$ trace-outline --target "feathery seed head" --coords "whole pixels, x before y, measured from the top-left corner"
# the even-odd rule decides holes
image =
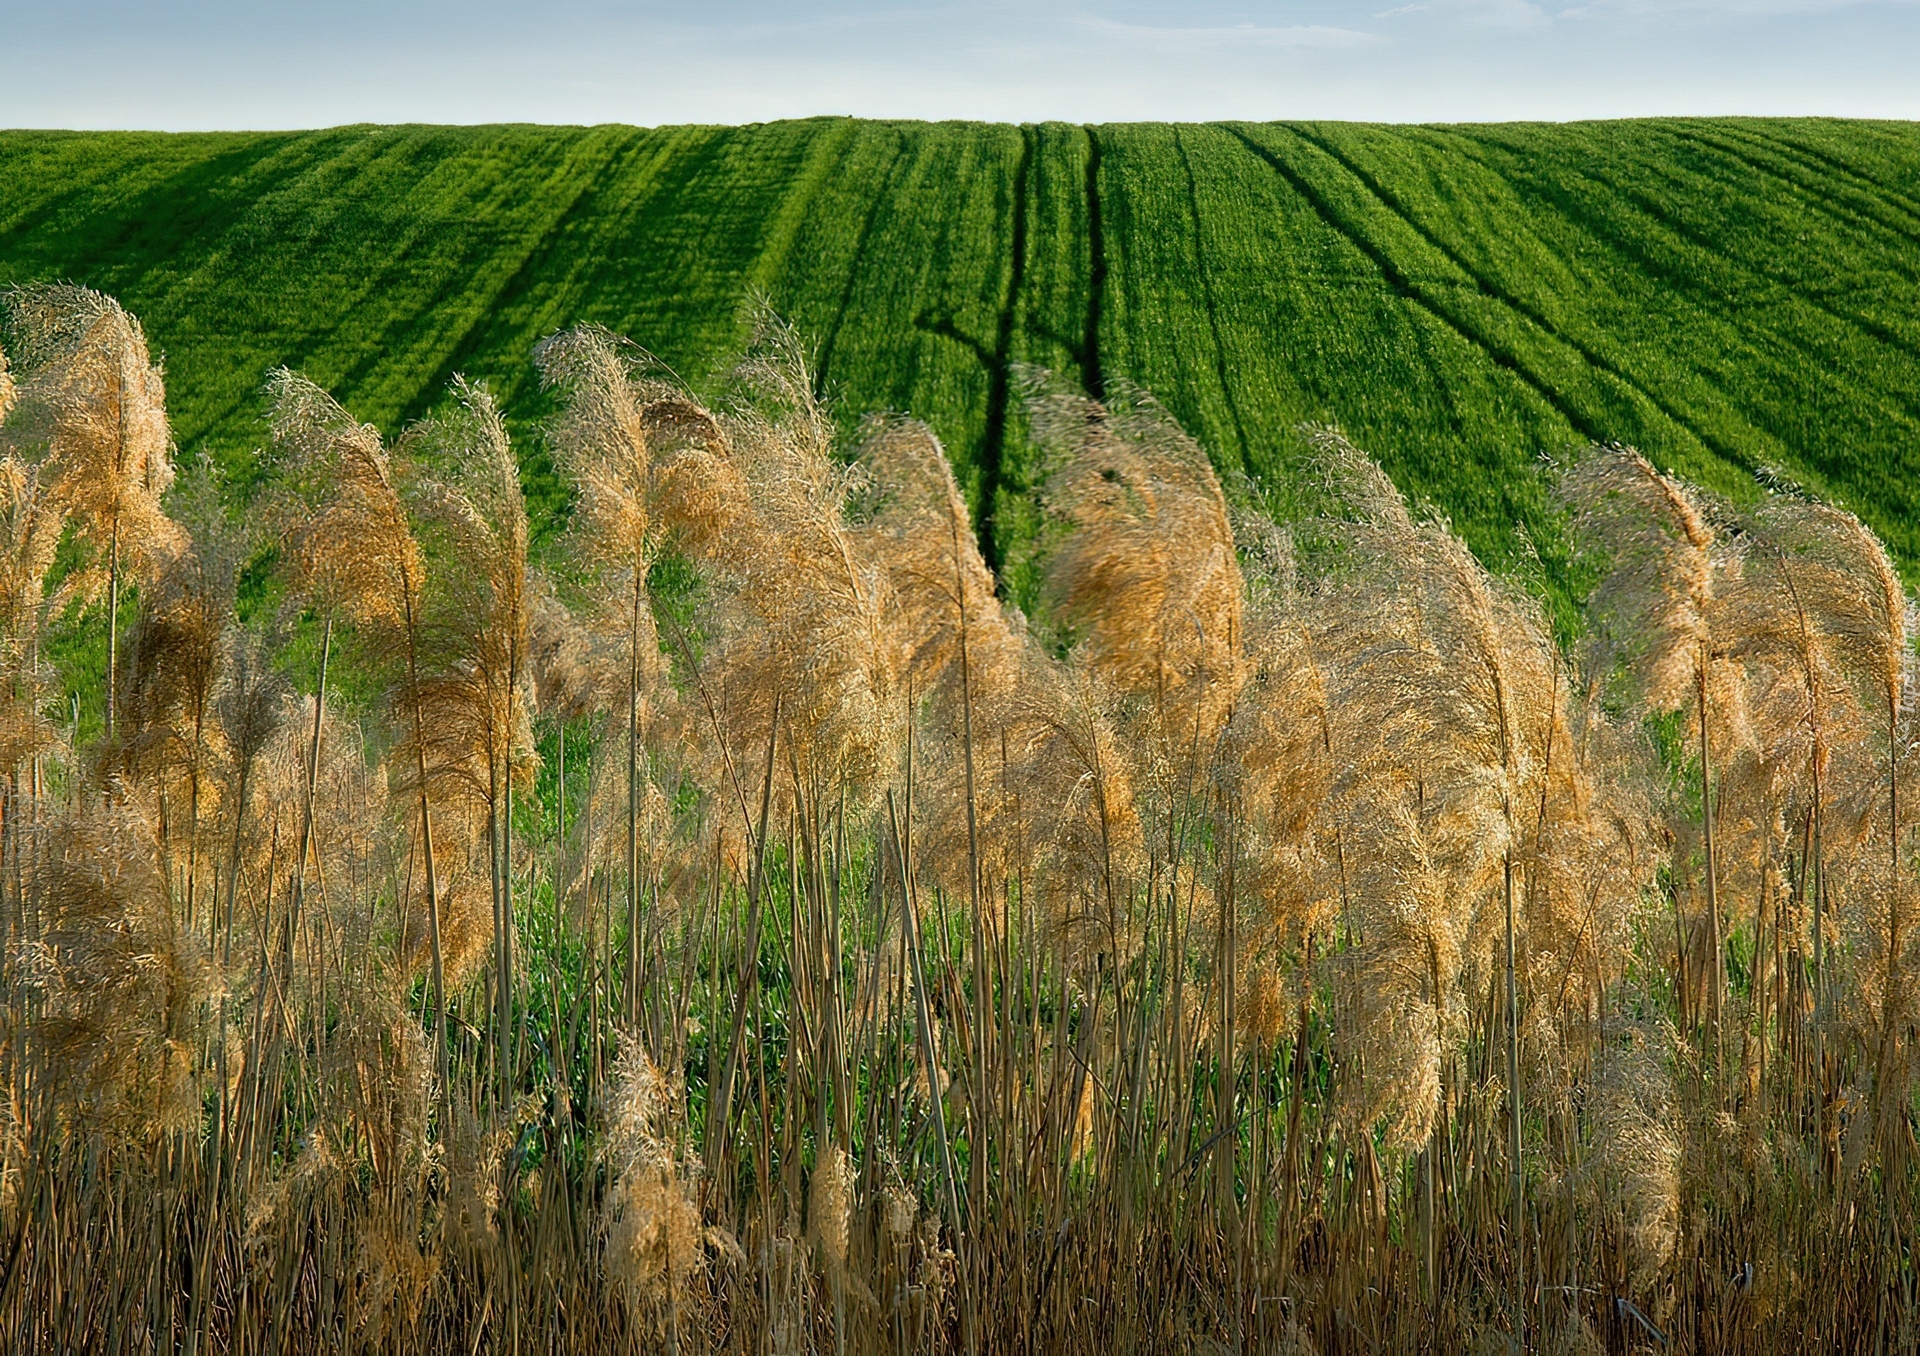
[[[283,553],[298,593],[321,608],[339,608],[348,619],[376,630],[400,628],[417,608],[424,580],[422,559],[396,485],[390,459],[377,428],[356,422],[332,397],[308,380],[282,367],[270,375],[267,386],[274,451],[282,485]]]
[[[1029,416],[1036,440],[1051,450],[1055,465],[1046,485],[1047,508],[1069,529],[1047,569],[1047,591],[1066,620],[1081,628],[1087,661],[1121,691],[1153,699],[1165,710],[1168,739],[1182,749],[1195,734],[1210,740],[1244,679],[1239,661],[1244,588],[1223,491],[1203,451],[1150,397],[1122,387],[1104,404],[1061,390],[1030,395]]]
[[[1653,710],[1669,711],[1689,707],[1703,681],[1714,704],[1727,712],[1734,694],[1720,690],[1727,681],[1713,661],[1725,643],[1718,584],[1738,546],[1715,527],[1716,510],[1700,491],[1659,470],[1632,448],[1611,445],[1589,449],[1565,474],[1561,491],[1576,510],[1578,524],[1611,558],[1611,568],[1591,599],[1591,607],[1606,623]]]
[[[76,518],[82,535],[98,552],[114,551],[137,578],[146,578],[165,564],[183,545],[182,534],[162,510],[161,499],[173,481],[172,446],[161,367],[151,359],[140,323],[110,298],[91,289],[67,285],[44,285],[13,290],[5,299],[20,370],[16,407],[8,421],[6,440],[28,459],[43,464],[47,488],[65,512]]]
[[[625,1039],[613,1076],[607,1107],[607,1135],[602,1152],[616,1179],[603,1216],[608,1270],[630,1302],[645,1314],[682,1295],[702,1257],[704,1234],[693,1169],[678,1162],[678,1135],[684,1116],[683,1091],[651,1059],[637,1040]]]
[[[55,825],[30,890],[41,913],[45,967],[40,982],[44,1011],[37,1038],[60,1073],[57,1085],[63,1109],[78,1125],[140,1140],[197,1122],[200,1095],[192,1080],[194,1031],[212,980],[201,948],[174,920],[154,838],[144,818],[125,807],[79,813]]]
[[[847,1263],[854,1182],[854,1175],[847,1152],[836,1145],[823,1150],[810,1181],[808,1201],[808,1226],[827,1270],[838,1273]]]
[[[966,664],[975,692],[1002,693],[1015,681],[1025,642],[996,597],[994,578],[981,556],[970,516],[943,447],[930,428],[915,421],[876,418],[865,424],[855,461],[864,474],[862,503],[855,534],[865,552],[883,564],[890,582],[895,626],[904,631],[907,671],[917,692],[931,692],[945,680],[958,681],[964,620]]]
[[[1670,1261],[1679,1235],[1681,1148],[1674,1135],[1676,1096],[1668,1060],[1674,1034],[1649,1023],[1615,1021],[1608,1029],[1592,1092],[1597,1156],[1609,1204],[1620,1211],[1625,1221],[1631,1271],[1636,1288],[1645,1289]]]

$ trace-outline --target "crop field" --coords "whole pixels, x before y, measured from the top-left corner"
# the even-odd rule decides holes
[[[0,656],[0,1351],[650,1354],[1683,1352],[1911,1350],[1920,1336],[1920,629],[1913,573],[1920,137],[1901,126],[1748,121],[1393,129],[1348,125],[929,126],[826,121],[734,129],[397,129],[191,137],[0,134]]]
[[[1907,565],[1920,561],[1920,192],[1920,132],[1899,124],[1742,120],[1424,128],[1312,125],[993,126],[825,120],[740,128],[353,128],[309,134],[200,135],[0,134],[0,282],[64,279],[102,288],[140,314],[168,364],[178,440],[237,469],[260,440],[262,374],[293,365],[389,432],[432,408],[453,373],[487,381],[519,432],[545,412],[527,357],[542,335],[587,320],[634,338],[703,390],[745,343],[749,299],[761,294],[813,344],[817,379],[848,418],[885,409],[927,420],[948,447],[995,561],[1017,561],[1034,522],[1033,473],[1010,364],[1068,372],[1092,395],[1125,381],[1154,392],[1225,470],[1246,469],[1283,493],[1301,422],[1336,423],[1378,456],[1409,493],[1438,505],[1489,560],[1504,560],[1522,523],[1558,581],[1566,562],[1537,461],[1588,441],[1623,441],[1708,487],[1741,497],[1755,468],[1771,468],[1862,513]],[[524,445],[537,518],[561,501],[536,439]]]

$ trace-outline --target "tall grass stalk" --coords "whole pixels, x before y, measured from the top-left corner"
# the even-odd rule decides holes
[[[302,377],[273,375],[258,515],[279,544],[266,597],[239,619],[210,480],[125,503],[167,519],[125,552],[139,607],[118,660],[112,730],[95,736],[37,643],[49,616],[113,590],[114,529],[63,477],[98,362],[66,315],[112,316],[103,298],[14,294],[0,422],[0,915],[0,1345],[9,1350],[891,1352],[1899,1349],[1918,1323],[1909,1276],[1920,1168],[1914,1152],[1908,598],[1884,550],[1853,517],[1772,482],[1745,509],[1717,502],[1623,448],[1590,448],[1564,476],[1574,519],[1604,568],[1578,652],[1563,648],[1523,581],[1492,572],[1335,430],[1305,431],[1308,510],[1280,525],[1223,485],[1164,409],[1117,381],[1095,402],[1033,372],[1021,376],[1042,499],[1035,616],[1022,615],[980,555],[966,500],[932,431],[893,417],[841,435],[792,332],[768,317],[714,406],[605,330],[557,334],[535,355],[557,411],[542,433],[576,495],[561,542],[535,550],[503,421],[483,389],[456,381],[443,408],[389,443]],[[66,531],[100,534],[98,559],[51,548]]]

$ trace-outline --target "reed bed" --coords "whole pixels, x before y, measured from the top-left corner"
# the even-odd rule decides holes
[[[0,929],[0,1345],[11,1351],[1279,1352],[1912,1349],[1916,1318],[1912,604],[1885,549],[1855,517],[1770,480],[1747,507],[1718,502],[1621,447],[1591,447],[1555,472],[1573,522],[1604,565],[1579,642],[1564,641],[1518,573],[1495,575],[1334,429],[1304,431],[1317,511],[1280,524],[1223,490],[1203,451],[1145,394],[1111,382],[1101,402],[1029,373],[1025,416],[1046,468],[1038,615],[1022,616],[992,575],[939,441],[910,420],[872,419],[849,444],[817,399],[800,340],[770,317],[719,399],[704,403],[627,341],[590,327],[552,336],[533,355],[560,411],[543,434],[575,497],[564,541],[536,552],[507,431],[486,389],[456,381],[444,411],[389,443],[298,374],[272,374],[260,488],[242,516],[203,464],[175,477],[162,378],[133,316],[84,288],[44,287],[8,295],[0,422]],[[46,656],[55,628],[107,631],[97,733]]]

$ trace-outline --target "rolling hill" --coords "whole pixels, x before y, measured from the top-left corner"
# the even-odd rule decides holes
[[[1034,522],[1034,458],[1021,427],[1017,364],[1039,364],[1097,394],[1128,383],[1154,392],[1227,470],[1244,470],[1284,496],[1301,421],[1336,421],[1497,562],[1523,523],[1559,579],[1567,561],[1538,460],[1589,439],[1627,441],[1696,481],[1738,496],[1768,467],[1862,512],[1912,570],[1920,553],[1920,125],[1799,120],[1656,120],[1565,125],[1153,124],[1101,126],[878,123],[833,119],[729,128],[361,127],[271,134],[0,133],[0,283],[65,278],[108,290],[141,316],[167,363],[177,439],[240,474],[261,437],[259,385],[270,366],[295,365],[389,432],[433,406],[454,371],[487,380],[506,401],[534,493],[551,511],[560,497],[535,435],[545,407],[528,354],[541,335],[585,319],[625,332],[706,391],[746,339],[750,298],[763,294],[812,341],[821,383],[850,423],[871,410],[905,411],[932,422],[981,508],[990,552],[1017,568]]]

